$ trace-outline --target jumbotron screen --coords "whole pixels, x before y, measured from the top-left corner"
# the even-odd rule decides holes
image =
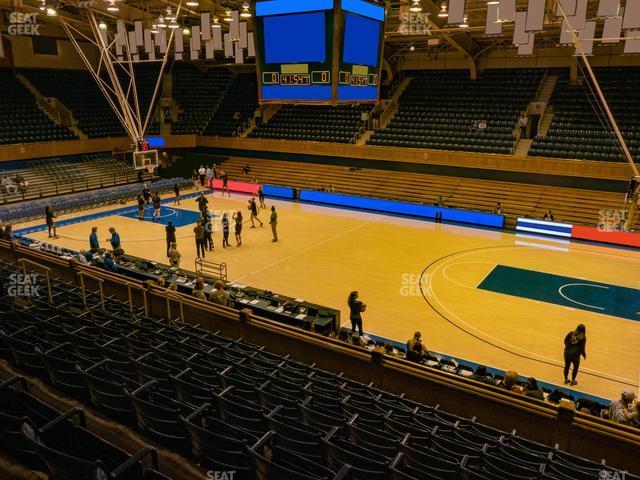
[[[254,36],[256,44],[257,71],[260,88],[259,97],[261,103],[302,103],[333,104],[341,102],[377,102],[379,95],[379,74],[384,33],[385,8],[373,0],[256,0],[254,6]]]

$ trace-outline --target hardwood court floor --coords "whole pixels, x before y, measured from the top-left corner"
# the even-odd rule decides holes
[[[228,263],[229,279],[341,309],[344,324],[349,324],[345,301],[350,290],[358,290],[368,307],[364,317],[365,331],[404,342],[417,330],[421,331],[428,349],[503,369],[514,369],[520,373],[553,383],[562,383],[563,340],[566,333],[580,323],[585,323],[588,333],[587,354],[577,389],[609,398],[617,398],[624,387],[637,387],[640,363],[640,322],[552,302],[556,300],[578,306],[591,304],[583,298],[584,292],[577,296],[566,291],[548,301],[532,299],[477,288],[498,264],[580,280],[636,289],[640,287],[640,252],[586,244],[560,243],[550,240],[521,237],[514,234],[280,201],[267,200],[267,206],[274,204],[278,207],[280,242],[272,244],[267,209],[259,214],[266,225],[252,230],[249,223],[244,224],[243,246],[236,247],[231,233],[232,248],[222,250],[220,231],[214,233],[215,252],[206,258]],[[108,229],[112,225],[120,232],[123,247],[127,253],[166,263],[164,235],[164,226],[121,216],[109,216],[59,227],[57,244],[74,249],[87,248],[90,226],[98,226],[102,245],[107,247]],[[178,244],[184,268],[193,269],[195,256],[193,224],[177,228]],[[221,211],[241,210],[248,223],[247,197],[238,196],[222,199],[217,192],[214,198],[209,194],[210,210],[219,215]],[[194,198],[182,201],[181,209],[197,210]],[[43,230],[29,236],[46,241],[47,233]]]

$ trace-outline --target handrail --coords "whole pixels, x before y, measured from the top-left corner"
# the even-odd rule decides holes
[[[133,317],[133,290],[137,290],[142,292],[143,304],[145,316],[148,316],[148,307],[147,294],[147,290],[141,286],[130,282],[128,282],[125,284],[127,287],[128,297],[130,312],[131,317]]]
[[[22,266],[23,272],[25,279],[27,275],[26,264],[31,265],[37,269],[41,269],[45,271],[45,278],[46,276],[48,295],[49,303],[53,303],[52,287],[51,286],[50,275],[51,269],[47,267],[41,265],[25,258],[21,258],[17,260],[18,264]]]
[[[104,279],[98,278],[97,276],[89,274],[84,271],[78,271],[77,274],[80,279],[80,284],[82,292],[84,306],[88,311],[88,305],[86,292],[85,277],[98,282],[100,297],[100,304],[104,312],[106,309],[104,298],[104,292],[103,285]]]

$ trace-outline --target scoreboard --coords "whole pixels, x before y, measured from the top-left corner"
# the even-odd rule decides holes
[[[333,104],[344,102],[377,102],[379,95],[379,76],[384,36],[385,8],[374,0],[254,0],[254,37],[256,44],[256,58],[259,87],[259,99],[261,103],[300,103]]]

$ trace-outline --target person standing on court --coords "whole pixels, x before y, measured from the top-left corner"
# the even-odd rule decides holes
[[[201,258],[205,258],[205,229],[202,221],[199,221],[194,228],[195,240],[197,253],[197,257]]]
[[[121,240],[119,235],[114,227],[110,227],[109,232],[111,233],[111,237],[109,241],[111,245],[114,256],[117,257],[125,253],[121,247]]]
[[[211,166],[207,166],[205,176],[206,174],[206,186],[210,188],[213,188],[213,181],[214,175],[213,170]]]
[[[201,192],[200,196],[197,198],[197,202],[199,210],[203,215],[207,208],[208,203],[208,199],[205,197],[204,192]]]
[[[350,309],[350,319],[352,326],[352,332],[356,333],[355,332],[357,328],[359,334],[362,338],[363,334],[362,319],[361,313],[366,310],[366,305],[359,298],[359,293],[356,291],[352,291],[349,296],[347,302]]]
[[[259,222],[261,227],[263,226],[263,222],[258,218],[258,208],[254,197],[253,199],[249,200],[248,210],[250,210],[250,216],[251,224],[252,224],[251,228],[255,228],[254,219],[258,221]]]
[[[272,242],[276,242],[278,241],[277,228],[277,213],[274,205],[271,208],[271,212],[269,224],[270,224],[272,230],[273,236]]]
[[[178,183],[176,182],[174,185],[174,196],[175,196],[173,204],[176,205],[180,205],[180,187]]]
[[[176,228],[173,224],[172,221],[168,221],[168,223],[166,227],[165,228],[166,235],[167,257],[170,257],[170,253],[171,245],[176,243]]]
[[[222,186],[222,197],[224,197],[224,196],[225,191],[230,199],[230,193],[228,189],[228,176],[225,170],[221,172]]]
[[[45,209],[45,215],[46,223],[48,230],[48,234],[49,238],[57,238],[56,227],[54,219],[56,216],[52,208],[48,204]],[[52,234],[53,231],[53,236]]]
[[[153,196],[153,220],[158,219],[156,220],[160,221],[161,207],[161,199],[158,193],[156,192]]]
[[[211,216],[207,209],[203,213],[203,224],[205,231],[205,248],[213,252],[214,246],[212,236],[213,229],[213,225],[211,220]]]
[[[262,186],[259,186],[258,192],[258,196],[260,207],[261,208],[266,208],[266,206],[264,200],[265,199],[263,191]]]
[[[579,369],[581,355],[586,361],[586,329],[585,325],[581,324],[577,326],[576,331],[572,331],[567,334],[564,340],[565,349],[564,350],[564,384],[577,385],[576,377],[577,377]],[[571,366],[573,366],[571,381],[569,379],[569,371]]]
[[[90,249],[91,253],[95,253],[94,254],[98,252],[100,248],[99,241],[97,233],[98,229],[97,227],[92,227],[90,237],[89,236]]]
[[[200,182],[200,186],[203,187],[205,186],[205,182],[206,170],[203,165],[201,165],[198,171],[199,180]]]
[[[239,211],[238,212],[234,214],[232,218],[235,222],[235,236],[237,244],[237,246],[241,246],[242,244],[241,231],[242,233],[243,220],[242,213],[243,212]]]
[[[194,169],[192,173],[192,180],[194,188],[197,192],[199,190],[198,173],[198,171]]]
[[[137,198],[138,210],[138,218],[140,221],[144,221],[145,215],[145,200],[142,194],[139,194]]]
[[[142,194],[145,201],[145,204],[148,205],[150,204],[151,194],[151,192],[147,184],[145,182],[143,189]]]
[[[222,223],[223,239],[223,248],[226,248],[230,246],[228,239],[229,235],[229,227],[230,229],[228,214],[227,212],[224,212],[223,215],[221,222]]]

